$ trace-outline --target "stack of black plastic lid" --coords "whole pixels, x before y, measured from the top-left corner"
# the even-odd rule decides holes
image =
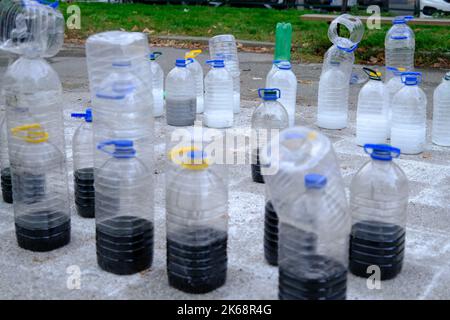
[[[154,240],[153,233],[153,223],[145,219],[131,216],[118,216],[97,223],[96,233],[97,249],[97,257],[99,266],[106,271],[120,275],[133,274],[145,270],[151,266],[153,258],[153,244]]]
[[[349,268],[352,273],[361,277],[369,277],[375,272],[368,268],[371,266],[378,266],[380,269],[380,280],[385,280],[394,278],[401,271],[403,262],[405,245],[405,229],[397,225],[374,221],[362,221],[353,225],[352,229],[350,245],[350,259]]]
[[[2,194],[3,200],[7,203],[12,203],[13,201],[12,192],[12,188],[11,173],[10,168],[6,168],[2,170],[1,171],[1,182]]]
[[[331,258],[319,255],[301,256],[302,263],[293,265],[279,270],[279,300],[346,300],[346,294],[347,270],[342,264]]]
[[[256,163],[252,163],[251,166],[252,181],[259,183],[264,183],[264,179],[261,173],[261,168],[259,156],[259,149],[257,149],[256,152]]]
[[[95,218],[95,200],[94,177],[94,168],[84,168],[74,171],[74,181],[75,201],[78,214],[82,217],[89,218]]]
[[[182,291],[190,293],[204,293],[209,292],[221,286],[226,282],[227,262],[227,232],[221,231],[210,228],[200,228],[197,229],[181,231],[175,235],[168,235],[167,240],[167,267],[169,282],[170,285]],[[192,241],[181,241],[181,239],[189,239]]]
[[[70,221],[70,214],[56,211],[52,211],[44,210],[17,216],[15,221],[17,241],[20,247],[28,250],[41,252],[53,250],[63,246],[70,242],[70,232],[71,228]]]
[[[264,252],[266,261],[271,265],[278,266],[278,225],[279,221],[276,213],[271,202],[272,201],[268,201],[265,206],[265,213],[264,236]]]

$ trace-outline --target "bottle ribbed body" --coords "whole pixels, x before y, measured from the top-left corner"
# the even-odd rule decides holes
[[[393,108],[393,98],[395,95],[404,85],[402,82],[400,74],[399,74],[392,76],[392,78],[386,82],[386,89],[388,97],[388,125],[387,138],[390,139],[391,133],[392,110]]]
[[[433,119],[432,140],[434,144],[445,146],[450,146],[450,80],[443,80],[443,82],[436,88],[434,92],[433,107]]]
[[[170,71],[166,78],[166,114],[167,124],[173,126],[190,126],[194,124],[196,116],[196,103],[197,99],[196,96],[195,81],[192,81],[192,74],[186,67],[176,67]]]
[[[164,74],[163,70],[159,64],[155,61],[151,61],[150,64],[152,75],[152,85],[153,107],[153,113],[155,117],[161,117],[164,113]]]
[[[7,203],[13,203],[11,174],[9,158],[8,149],[8,140],[7,138],[8,134],[6,120],[6,116],[5,111],[2,111],[0,123],[0,161],[1,179],[2,199]]]
[[[233,80],[228,71],[224,68],[212,68],[205,77],[205,100],[204,121],[206,126],[214,128],[225,128],[233,126]]]
[[[410,27],[405,23],[401,24],[394,24],[387,33],[385,39],[385,60],[386,66],[401,68],[405,68],[405,71],[414,71],[415,36],[414,33]],[[387,80],[391,79],[393,75],[390,73],[387,74]]]
[[[289,117],[289,126],[293,126],[295,122],[296,97],[297,93],[297,79],[295,75],[292,70],[288,70],[278,69],[269,77],[268,76],[266,87],[269,88],[277,88],[281,90],[279,102],[283,105],[287,112]]]
[[[203,70],[201,64],[195,59],[193,59],[193,62],[187,65],[187,68],[191,73],[194,79],[195,85],[196,107],[196,113],[203,113],[204,109],[204,81]]]

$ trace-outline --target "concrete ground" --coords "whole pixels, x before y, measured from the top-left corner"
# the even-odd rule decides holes
[[[264,186],[251,182],[249,165],[230,166],[229,237],[229,260],[228,279],[226,285],[213,292],[203,295],[188,295],[169,287],[165,269],[164,170],[164,134],[167,130],[164,117],[156,121],[156,200],[155,209],[156,237],[154,261],[151,270],[130,276],[116,276],[100,270],[96,263],[95,248],[94,220],[81,219],[73,209],[72,222],[72,241],[68,246],[48,253],[34,253],[18,248],[15,238],[12,206],[0,202],[0,298],[5,299],[246,299],[277,299],[277,269],[264,263],[262,241],[264,193]],[[429,142],[423,155],[403,156],[397,162],[409,177],[411,190],[408,216],[406,254],[403,271],[396,279],[383,282],[380,290],[368,290],[365,280],[350,275],[348,282],[348,299],[450,299],[450,202],[447,197],[450,193],[450,149],[436,146]],[[85,60],[82,49],[71,47],[62,51],[59,56],[50,59],[53,66],[59,73],[64,87],[64,110],[69,171],[72,175],[71,137],[79,122],[70,119],[70,112],[80,111],[88,104],[89,96]],[[244,53],[240,55],[242,77],[242,110],[235,121],[235,125],[240,127],[249,126],[252,111],[258,103],[256,89],[264,86],[265,76],[270,67],[272,55]],[[350,126],[343,130],[332,131],[322,130],[332,140],[341,163],[342,172],[347,188],[353,175],[368,158],[355,143],[355,101],[360,86],[354,85],[351,90]],[[296,120],[298,124],[318,128],[314,125],[316,109],[317,88],[321,66],[316,64],[302,65],[295,64],[294,70],[298,77],[300,86]],[[432,92],[444,74],[445,70],[425,70],[423,87],[429,99],[428,112],[428,128],[430,128]],[[182,49],[161,48],[163,55],[160,61],[166,74],[173,65],[174,59],[183,55]],[[81,289],[69,289],[74,275],[73,266],[81,271]],[[4,73],[5,59],[0,59],[0,74]],[[199,61],[204,62],[208,57],[202,54]]]

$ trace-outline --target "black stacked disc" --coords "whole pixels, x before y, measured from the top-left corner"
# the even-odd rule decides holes
[[[288,267],[280,265],[279,272],[279,300],[346,300],[347,269],[341,263],[329,257],[318,255],[302,256],[298,264]]]
[[[41,252],[54,250],[63,246],[70,242],[70,232],[71,228],[70,219],[70,215],[67,213],[51,211],[38,211],[33,213],[21,215],[16,218],[15,223],[17,240],[20,247],[28,250]]]
[[[353,225],[350,239],[349,268],[352,273],[358,276],[367,278],[373,274],[372,270],[367,269],[374,264],[380,268],[381,276],[380,280],[385,280],[394,278],[401,271],[403,262],[405,245],[405,229],[395,224],[386,223],[375,221],[362,221]]]
[[[265,206],[265,214],[264,237],[264,252],[266,261],[271,265],[276,266],[278,265],[278,224],[279,222],[278,217],[270,201],[268,201]]]
[[[2,195],[4,202],[8,203],[12,203],[13,202],[12,191],[11,172],[9,167],[2,170],[1,171],[1,181]]]
[[[257,149],[256,154],[256,164],[251,163],[252,180],[255,182],[260,183],[264,183],[264,181],[263,177],[261,173],[261,169],[259,157],[259,149]]]
[[[87,218],[95,218],[95,200],[94,177],[94,168],[84,168],[74,171],[74,182],[75,202],[78,214],[82,217]]]
[[[133,216],[119,216],[102,221],[96,225],[96,242],[97,258],[99,266],[104,270],[115,274],[122,275],[133,274],[147,269],[151,266],[153,259],[153,244],[154,240],[153,229],[153,223],[145,219]]]
[[[227,232],[221,231],[210,228],[197,228],[199,229],[186,230],[173,236],[169,234],[167,238],[167,267],[169,282],[170,285],[182,291],[189,293],[206,293],[220,287],[226,282],[227,262]],[[199,244],[195,245],[184,243],[179,239],[195,239]]]

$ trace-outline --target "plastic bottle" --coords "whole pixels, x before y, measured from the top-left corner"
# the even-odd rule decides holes
[[[151,266],[153,258],[153,249],[154,229],[152,209],[152,199],[148,196],[147,189],[152,188],[150,168],[142,161],[133,146],[133,140],[109,140],[99,144],[97,148],[111,157],[96,172],[96,237],[97,259],[99,266],[104,270],[118,275],[133,274],[145,270]]]
[[[296,99],[297,91],[297,79],[295,75],[291,69],[291,64],[287,61],[280,61],[277,65],[277,70],[269,77],[268,75],[266,86],[269,88],[277,88],[280,90],[281,94],[279,101],[285,108],[288,114],[289,118],[289,126],[294,126],[295,120]]]
[[[276,32],[275,39],[276,37],[275,45],[275,49],[274,60],[283,60],[290,61],[291,51],[292,27],[290,23],[280,22],[282,23],[277,23],[276,28]]]
[[[192,74],[186,67],[188,63],[191,63],[191,60],[177,59],[175,66],[169,73],[166,78],[166,112],[167,124],[173,126],[190,126],[194,124],[196,116],[196,96],[195,81],[192,81]]]
[[[171,286],[188,293],[206,293],[222,286],[226,282],[227,261],[228,197],[228,185],[225,179],[214,171],[209,163],[208,155],[202,150],[186,152],[186,156],[167,182],[166,197],[167,245],[167,267],[169,282]]]
[[[254,144],[252,147],[252,165],[251,163],[252,181],[260,183],[264,183],[263,177],[261,174],[259,154],[260,151],[267,143],[271,139],[273,135],[278,133],[278,131],[288,127],[289,125],[289,116],[285,108],[277,101],[280,97],[280,90],[276,88],[262,88],[258,90],[259,97],[264,101],[253,111],[251,123],[252,125],[252,134],[256,136],[251,140]]]
[[[152,85],[153,107],[153,113],[155,117],[161,117],[164,113],[164,72],[160,65],[155,60],[163,53],[159,52],[154,52],[150,54],[150,63],[152,75],[152,79],[153,87]]]
[[[433,121],[432,140],[434,144],[445,146],[450,146],[450,71],[444,77],[441,84],[435,89],[434,94],[433,102],[434,106],[433,111]]]
[[[391,145],[400,149],[403,154],[417,154],[423,152],[426,141],[426,113],[427,99],[425,94],[419,86],[422,75],[418,72],[407,72],[402,74],[402,82],[406,85],[393,97],[393,102],[391,130]]]
[[[415,36],[413,31],[406,23],[414,18],[411,16],[398,16],[393,21],[393,25],[386,34],[385,41],[385,60],[386,66],[395,67],[397,68],[402,67],[406,69],[406,71],[414,71],[414,65],[415,41]],[[387,81],[393,76],[391,74],[387,74]]]
[[[333,20],[330,24],[328,31],[328,38],[333,44],[343,48],[349,49],[353,47],[358,45],[362,38],[364,33],[364,25],[360,19],[349,14],[342,14]],[[341,36],[339,30],[340,26],[343,26],[347,28],[349,32],[349,37],[347,38]]]
[[[362,146],[368,143],[376,143],[378,144],[386,142],[388,129],[388,95],[381,78],[381,73],[368,68],[363,68],[365,72],[369,75],[369,81],[362,87],[358,96],[356,127],[356,143],[361,146]]]
[[[270,195],[270,192],[266,184],[265,193],[264,220],[264,253],[265,259],[269,265],[278,266],[278,243],[279,221],[278,216],[273,206]]]
[[[72,141],[72,148],[74,172],[74,191],[76,208],[79,215],[86,218],[95,218],[95,199],[94,176],[94,149],[92,121],[92,111],[90,107],[83,113],[72,113],[70,117],[85,119],[75,132]]]
[[[273,62],[271,68],[266,76],[266,87],[268,87],[268,81],[272,76],[278,69],[277,64],[284,60],[273,60]]]
[[[211,70],[207,74],[205,78],[205,100],[204,121],[206,126],[214,128],[225,128],[233,126],[233,81],[231,76],[228,71],[224,68],[224,60],[209,60],[206,62],[212,66]]]
[[[353,217],[350,245],[349,268],[352,273],[361,277],[368,277],[373,275],[373,266],[378,266],[380,270],[380,280],[392,279],[401,271],[405,252],[405,232],[408,202],[408,180],[401,168],[391,160],[400,156],[400,150],[387,145],[380,145],[366,144],[363,149],[371,156],[371,160],[364,164],[355,175],[351,183],[350,192],[350,207]]]
[[[201,64],[195,59],[198,55],[202,53],[202,50],[191,50],[185,54],[185,59],[193,62],[188,64],[187,63],[187,68],[192,74],[194,78],[195,83],[196,105],[196,113],[203,113],[204,109],[204,82],[203,70]]]
[[[16,234],[19,246],[25,249],[33,251],[49,251],[64,246],[70,242],[70,209],[68,200],[67,179],[65,156],[57,146],[52,143],[48,132],[39,123],[32,123],[11,128],[9,142],[9,152],[11,164]]]
[[[392,73],[390,80],[386,80],[386,86],[385,86],[388,96],[388,129],[387,138],[390,139],[391,124],[392,116],[392,101],[394,96],[404,85],[401,79],[401,74],[406,71],[404,68],[386,67],[386,74]]]
[[[0,159],[1,181],[2,197],[4,202],[9,203],[13,203],[12,187],[11,172],[9,159],[7,135],[8,135],[7,130],[6,120],[4,111],[2,111],[0,122]]]

